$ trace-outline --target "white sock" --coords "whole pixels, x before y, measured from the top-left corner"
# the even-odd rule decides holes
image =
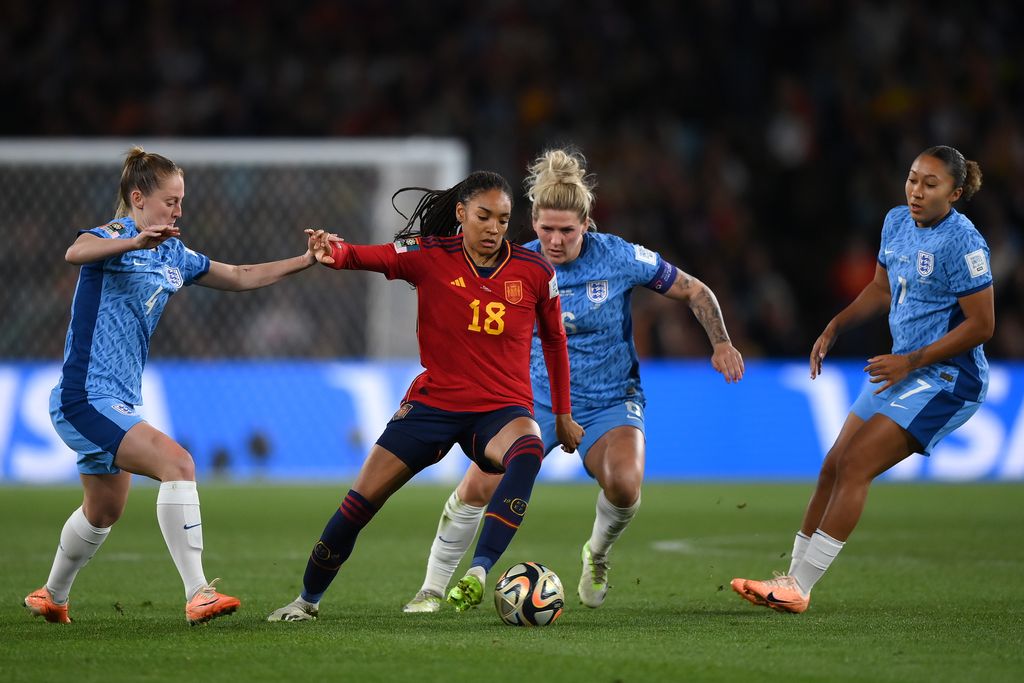
[[[482,586],[486,586],[486,570],[480,565],[470,567],[466,574],[468,576],[475,576],[480,582]]]
[[[79,571],[96,553],[109,534],[110,527],[104,528],[93,527],[85,516],[82,507],[78,507],[70,516],[63,527],[58,547],[46,585],[56,603],[61,604],[67,602],[71,587]]]
[[[627,508],[619,508],[609,502],[603,490],[600,490],[597,498],[595,519],[589,543],[591,553],[595,558],[602,559],[607,555],[614,543],[631,521],[638,509],[641,501],[639,497],[635,503]]]
[[[184,585],[186,600],[190,600],[200,589],[207,585],[202,565],[203,542],[199,499],[195,481],[170,481],[161,483],[157,500],[157,516],[159,525],[175,565],[181,576]]]
[[[796,567],[791,574],[796,580],[802,592],[806,595],[810,593],[813,587],[823,575],[845,545],[845,542],[838,541],[819,529],[814,532],[810,540],[803,559]]]
[[[316,610],[318,609],[319,602],[311,602],[304,599],[301,594],[293,601],[300,606]]]
[[[800,561],[804,558],[810,539],[810,538],[801,531],[798,531],[795,537],[793,547],[791,554],[791,563],[787,574],[792,575]]]
[[[485,508],[469,505],[459,498],[457,491],[453,491],[445,505],[428,558],[426,575],[421,589],[443,596],[450,580],[478,530]]]

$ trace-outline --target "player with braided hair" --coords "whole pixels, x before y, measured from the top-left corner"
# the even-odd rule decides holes
[[[644,420],[645,401],[639,375],[639,364],[631,333],[630,296],[635,286],[643,286],[686,304],[703,326],[713,347],[712,364],[728,382],[740,381],[744,371],[742,356],[731,344],[716,298],[708,286],[664,260],[659,254],[610,234],[596,232],[592,217],[594,177],[587,173],[585,157],[575,149],[550,149],[531,164],[525,185],[532,206],[533,228],[538,239],[524,245],[555,266],[563,296],[563,315],[573,373],[571,399],[586,433],[578,449],[586,471],[600,484],[592,533],[582,547],[582,568],[578,591],[581,602],[592,609],[603,605],[608,589],[608,554],[639,508],[645,459]],[[497,478],[472,465],[445,504],[421,589],[403,609],[407,612],[437,612],[441,607],[440,597],[475,534],[485,507],[496,499]],[[536,413],[548,451],[560,443],[568,451],[566,442],[556,432],[549,395],[543,389],[548,383],[539,339],[535,339],[531,367]]]
[[[549,376],[556,431],[569,452],[579,444],[584,430],[572,420],[569,389],[569,364],[555,272],[544,258],[505,239],[512,207],[511,190],[506,180],[494,172],[477,171],[447,191],[416,188],[425,193],[392,244],[355,246],[326,234],[313,253],[320,262],[335,269],[370,270],[411,283],[417,288],[420,359],[425,370],[411,384],[400,406],[373,447],[353,485],[314,546],[307,563],[300,597],[269,615],[269,621],[308,621],[318,617],[320,599],[353,549],[356,537],[386,500],[418,472],[441,459],[456,442],[482,471],[502,474],[468,573],[447,596],[459,612],[481,602],[486,575],[511,541],[525,514],[544,451],[539,428],[533,417],[533,392],[530,379],[530,345],[536,325]]]

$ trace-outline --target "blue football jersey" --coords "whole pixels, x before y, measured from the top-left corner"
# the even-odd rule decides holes
[[[141,377],[148,355],[151,337],[169,297],[209,270],[210,258],[187,248],[178,238],[170,238],[154,249],[132,251],[82,266],[73,299],[71,320],[66,339],[62,375],[58,386],[65,392],[83,392],[89,397],[103,396],[116,398],[130,405],[141,405]],[[134,221],[126,217],[99,227],[82,231],[107,239],[130,239],[138,234]]]
[[[669,286],[676,270],[657,253],[613,235],[588,231],[584,236],[580,255],[570,263],[555,266],[569,353],[571,398],[573,406],[602,407],[626,400],[644,403],[639,373],[639,363],[633,339],[631,313],[631,292],[637,284],[662,290]],[[547,372],[539,340],[535,335],[531,355],[531,374],[535,403],[550,405]],[[541,243],[535,239],[523,246],[539,252]]]
[[[933,343],[965,319],[957,299],[992,286],[988,245],[971,221],[954,209],[938,224],[929,228],[917,228],[907,206],[893,208],[887,215],[883,225],[878,261],[887,270],[892,298],[889,315],[894,354],[905,354]],[[987,388],[988,366],[981,344],[960,355],[938,364],[941,376],[950,383],[948,388],[958,397],[973,401],[983,400]]]

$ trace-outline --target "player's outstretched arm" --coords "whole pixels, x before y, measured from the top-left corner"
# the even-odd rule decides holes
[[[170,238],[179,236],[180,230],[176,226],[162,225],[160,226],[150,226],[144,229],[131,239],[106,239],[90,233],[82,233],[68,249],[65,255],[66,262],[76,265],[80,265],[104,260],[130,251],[153,248]]]
[[[732,344],[727,332],[720,306],[712,290],[698,279],[681,270],[677,270],[675,279],[664,295],[670,298],[685,302],[704,329],[713,347],[712,366],[721,373],[727,382],[737,382],[742,379],[745,369],[742,355]]]
[[[322,253],[324,249],[323,231],[306,230],[307,240],[307,251],[301,256],[253,265],[231,265],[211,260],[209,271],[196,281],[199,285],[226,291],[245,291],[270,285],[289,275],[305,269],[313,265],[319,260],[318,253]]]
[[[340,250],[345,240],[334,233],[330,233],[321,229],[306,229],[305,232],[309,239],[309,250],[318,262],[324,265],[333,266],[337,266],[336,247]]]
[[[887,270],[880,264],[876,264],[875,276],[854,300],[830,321],[813,345],[810,357],[810,376],[812,380],[821,372],[823,360],[832,347],[841,332],[887,310],[891,302],[891,295],[889,291]]]

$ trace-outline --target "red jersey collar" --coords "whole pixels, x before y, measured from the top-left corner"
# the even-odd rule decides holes
[[[498,274],[511,260],[512,248],[507,239],[503,239],[501,247],[504,251],[504,255],[499,257],[498,264],[494,267],[490,275],[482,279],[494,279]],[[476,277],[482,277],[476,265],[468,254],[463,239],[462,249],[463,255],[466,262]]]

